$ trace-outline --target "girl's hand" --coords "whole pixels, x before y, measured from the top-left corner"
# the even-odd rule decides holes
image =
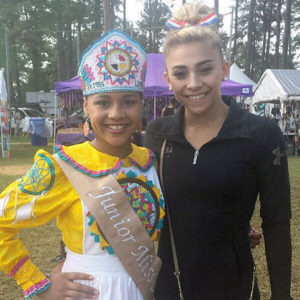
[[[252,249],[256,248],[260,243],[261,237],[262,239],[262,234],[254,227],[250,225],[249,230],[248,236],[249,236],[250,241],[250,245]]]
[[[92,276],[87,274],[76,272],[70,272],[62,273],[61,271],[63,263],[62,261],[56,268],[52,270],[51,275],[51,281],[52,283],[49,289],[42,293],[38,295],[41,299],[46,300],[71,300],[83,298],[86,299],[98,299],[99,295],[99,291],[91,287],[78,283],[74,282],[74,280],[93,280]]]

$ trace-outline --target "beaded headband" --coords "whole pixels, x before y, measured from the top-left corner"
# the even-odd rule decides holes
[[[146,70],[146,53],[143,47],[124,33],[120,31],[114,30],[107,33],[91,44],[83,53],[79,64],[78,75],[81,82],[83,93],[85,96],[94,94],[110,92],[127,91],[139,92],[143,93]]]
[[[197,23],[193,24],[188,23],[188,22],[171,19],[167,21],[165,25],[167,30],[179,30],[185,27],[190,26],[209,26],[212,24],[217,22],[218,20],[217,16],[214,11],[207,16],[199,20]]]

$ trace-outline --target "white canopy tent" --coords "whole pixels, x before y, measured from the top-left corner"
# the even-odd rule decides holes
[[[241,83],[248,84],[252,85],[253,89],[254,90],[257,84],[251,79],[240,69],[236,63],[233,63],[230,68],[230,74],[229,78],[234,81],[240,82]]]
[[[263,74],[260,79],[258,83],[254,92],[253,100],[252,100],[254,104],[259,103],[279,103],[293,101],[300,101],[300,70],[284,69],[267,69]]]
[[[300,109],[300,70],[286,69],[266,69],[258,83],[255,90],[252,103],[258,106],[264,105],[264,115],[268,117],[272,117],[272,111],[273,107],[280,107],[280,116],[278,124],[286,137],[290,137],[286,146],[290,146],[292,150],[287,152],[293,153],[291,152],[295,151],[295,155],[297,155],[297,148],[300,147],[300,142],[298,146],[298,135],[300,139],[299,119]]]

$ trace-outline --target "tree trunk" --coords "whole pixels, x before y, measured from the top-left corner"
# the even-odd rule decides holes
[[[104,20],[101,20],[101,16],[103,18],[104,9],[102,7],[102,0],[97,0],[95,3],[95,15],[96,13],[95,22],[95,29],[96,31],[100,31],[101,29],[101,24],[105,23],[104,22]],[[81,22],[79,23],[82,23],[82,19]]]
[[[16,100],[16,101],[15,105],[16,103],[19,107],[22,102],[22,98],[26,99],[24,98],[26,97],[23,97],[21,88],[20,77],[20,73],[19,71],[17,57],[16,59],[16,63],[15,74],[16,88],[17,96],[15,100]]]
[[[271,10],[269,16],[269,21],[267,25],[267,34],[266,51],[265,68],[265,69],[270,67],[269,56],[270,58],[270,50],[271,34]]]
[[[238,21],[239,9],[238,11],[239,4],[239,0],[236,0],[235,5],[235,14],[234,33],[234,37],[232,51],[232,62],[235,62],[236,47],[238,32]]]
[[[267,31],[269,15],[269,9],[266,9],[267,3],[269,1],[265,0],[263,6],[263,42],[262,49],[261,66],[263,71],[265,69],[266,51],[267,35]]]
[[[291,18],[291,14],[292,0],[287,0],[286,8],[285,23],[285,28],[284,33],[283,44],[282,57],[281,68],[287,68],[288,66],[288,49],[290,38],[290,32]]]
[[[214,8],[215,12],[217,15],[218,17],[219,15],[219,0],[214,0]]]
[[[109,26],[109,30],[111,30],[115,28],[115,4],[113,0],[109,0],[109,21],[108,19]]]
[[[57,60],[58,80],[61,81],[65,79],[64,72],[65,64],[64,45],[64,41],[63,32],[62,21],[63,19],[60,11],[58,9],[58,13],[57,17],[58,23],[56,35],[57,43],[56,41]]]
[[[246,53],[247,51],[247,57],[245,69],[245,73],[249,76],[250,76],[251,64],[252,66],[253,60],[253,51],[254,35],[254,31],[255,27],[254,27],[255,7],[256,2],[255,0],[251,0],[250,5],[249,17],[248,26],[248,33],[247,48]]]
[[[123,0],[123,30],[126,31],[126,0]]]
[[[104,32],[106,32],[110,30],[109,19],[109,0],[103,0],[103,6],[104,22]]]
[[[68,43],[67,60],[68,65],[67,66],[66,74],[68,74],[68,78],[70,78],[74,76],[73,72],[77,73],[76,72],[73,68],[73,55],[74,55],[73,51],[73,47],[72,30],[72,25],[70,22],[68,25],[68,35],[67,33]]]
[[[279,68],[280,58],[279,50],[280,42],[281,25],[281,21],[282,17],[281,16],[281,9],[282,5],[281,0],[278,0],[277,3],[277,9],[276,24],[277,22],[276,29],[276,35],[275,52],[275,68]]]

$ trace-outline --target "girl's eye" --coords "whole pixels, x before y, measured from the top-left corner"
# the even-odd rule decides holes
[[[186,73],[181,71],[176,71],[178,72],[174,72],[173,76],[177,78],[178,79],[184,79],[186,77]]]
[[[101,108],[105,108],[109,107],[110,103],[109,101],[105,100],[99,100],[101,101],[97,101],[96,105],[100,106]]]
[[[136,104],[137,100],[135,99],[127,99],[123,101],[123,104],[126,106],[131,106],[135,104]]]
[[[209,66],[210,67],[205,67],[201,69],[200,68],[200,72],[206,74],[204,73],[208,73],[211,72],[213,68]]]

